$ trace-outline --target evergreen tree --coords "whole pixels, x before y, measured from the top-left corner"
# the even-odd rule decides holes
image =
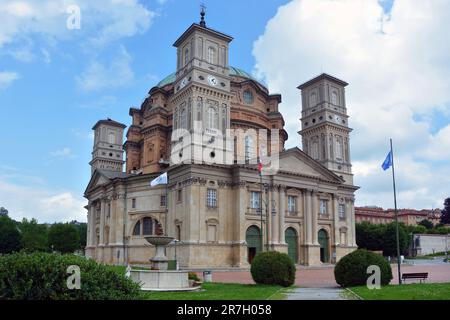
[[[440,220],[442,224],[450,224],[450,197],[446,199],[445,198],[444,204],[444,208],[441,212],[441,220]]]
[[[10,218],[6,215],[2,215],[0,218],[0,254],[6,254],[17,251],[21,250],[21,236],[15,221]]]

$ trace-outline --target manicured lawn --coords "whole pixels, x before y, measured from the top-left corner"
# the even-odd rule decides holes
[[[204,283],[202,286],[202,291],[186,292],[145,292],[144,295],[146,299],[151,300],[264,300],[268,298],[283,287],[279,286],[271,285],[261,285],[213,283]]]
[[[378,290],[376,289],[370,290],[365,286],[350,288],[354,292],[364,299],[369,300],[450,300],[450,283],[424,283],[422,284],[387,285]]]

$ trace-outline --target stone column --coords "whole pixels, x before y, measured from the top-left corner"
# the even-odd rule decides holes
[[[312,244],[312,218],[311,197],[311,190],[306,190],[304,191],[305,199],[305,208],[304,217],[305,231],[306,239],[305,244],[309,245]]]
[[[349,226],[347,226],[351,229],[348,231],[351,236],[351,239],[349,239],[349,245],[353,246],[357,246],[356,244],[356,240],[355,221],[355,216],[354,203],[354,199],[352,198],[349,202],[349,206],[350,206],[348,214],[350,216],[350,220],[351,222]]]
[[[106,208],[105,204],[105,200],[103,197],[101,200],[100,219],[100,224],[99,229],[100,227],[99,233],[100,231],[99,241],[99,245],[104,245],[104,235],[105,217],[105,212]]]
[[[280,187],[279,196],[279,234],[278,232],[279,239],[279,243],[281,244],[285,244],[284,232],[285,222],[285,210],[286,212],[285,205],[286,202],[285,187],[283,186]]]
[[[333,211],[334,217],[334,242],[335,246],[339,245],[340,243],[339,221],[339,209],[338,196],[337,194],[333,194]]]
[[[276,216],[280,214],[279,199],[279,195],[278,188],[274,188],[272,191],[272,197],[271,197],[274,202],[275,214],[271,214],[272,238],[272,243],[274,243],[278,244],[279,242],[279,215],[278,217]]]
[[[314,189],[311,193],[311,199],[312,203],[311,207],[312,223],[312,242],[314,245],[318,245],[318,202],[317,193]]]

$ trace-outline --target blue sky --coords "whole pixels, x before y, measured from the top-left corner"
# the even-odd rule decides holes
[[[161,0],[130,0],[114,4],[110,1],[70,1],[81,6],[81,30],[68,30],[65,26],[67,17],[65,1],[25,1],[5,0],[0,5],[0,18],[5,26],[0,31],[0,128],[1,143],[0,174],[0,206],[6,206],[14,218],[35,216],[46,222],[75,218],[82,221],[84,216],[82,195],[90,176],[89,162],[92,148],[91,129],[97,120],[108,117],[129,125],[128,108],[139,105],[152,86],[175,69],[175,50],[171,45],[191,23],[199,21],[199,8],[201,1]],[[288,52],[301,48],[304,53],[302,30],[312,33],[324,26],[333,22],[322,20],[318,10],[312,10],[312,15],[318,14],[313,26],[307,25],[302,29],[301,13],[311,9],[327,10],[334,5],[328,0],[260,1],[254,0],[236,1],[204,1],[207,7],[206,21],[208,26],[234,37],[230,50],[230,64],[253,73],[269,85],[270,91],[283,93],[283,111],[290,136],[290,146],[300,145],[296,135],[299,113],[299,93],[294,90],[297,85],[315,75],[321,70],[341,76],[349,82],[349,98],[354,97],[355,105],[364,104],[363,86],[351,85],[360,80],[352,73],[343,71],[344,62],[325,56],[305,55],[302,59],[288,58]],[[378,142],[372,149],[360,141],[370,137],[359,134],[352,145],[356,171],[362,177],[354,180],[363,187],[360,205],[371,204],[389,205],[390,194],[382,188],[387,179],[378,180],[373,177],[374,164],[383,160],[387,143]],[[443,131],[448,125],[450,118],[448,94],[427,103],[419,101],[404,109],[400,103],[393,113],[403,114],[411,110],[410,121],[428,135],[429,141],[420,141],[425,149],[431,143],[444,144],[448,142]],[[423,151],[409,149],[411,153],[401,152],[398,156],[408,158],[408,177],[418,168],[425,168],[430,175],[447,173],[446,156],[441,158],[435,149]],[[370,20],[375,13],[378,19],[384,19],[387,31],[402,13],[412,9],[402,1],[385,0],[380,2],[372,1],[371,7],[362,11]],[[410,180],[405,178],[403,184],[405,194],[404,205],[410,207],[437,206],[445,191],[443,190],[433,198],[431,192],[434,188],[429,180],[419,181],[427,190],[422,201],[414,200],[416,196],[408,194]],[[289,23],[300,23],[299,36],[285,32],[277,37],[274,30],[289,30]],[[423,65],[440,66],[447,56],[433,56]],[[398,142],[407,150],[411,143],[407,133],[399,132]],[[275,69],[269,61],[274,61],[281,55],[287,55],[286,62]],[[350,16],[336,20],[339,26],[358,19]],[[364,132],[369,123],[355,123],[355,132]],[[345,0],[336,0],[344,7],[358,6],[358,0],[352,4]],[[384,14],[375,12],[381,3]],[[355,117],[362,111],[355,107]],[[389,104],[385,103],[379,108],[388,108]],[[430,155],[420,161],[422,154]],[[317,47],[321,55],[326,51]],[[443,77],[444,81],[448,86],[448,77]],[[426,75],[427,69],[419,68]],[[289,83],[278,80],[290,79]],[[321,3],[327,6],[316,7]]]

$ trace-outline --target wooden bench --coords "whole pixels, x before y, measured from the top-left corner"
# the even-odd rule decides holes
[[[428,277],[428,272],[424,272],[426,273],[403,273],[402,276],[402,280],[404,281],[407,279],[420,279],[420,283],[422,283],[422,279],[424,282]]]

